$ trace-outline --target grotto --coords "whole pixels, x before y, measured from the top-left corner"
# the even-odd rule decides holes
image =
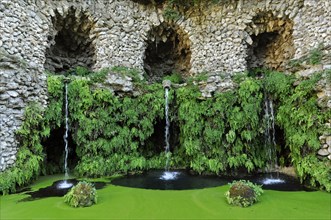
[[[84,217],[93,218],[92,211],[101,217],[126,218],[176,218],[180,217],[223,218],[237,218],[248,217],[267,218],[264,204],[270,195],[283,210],[272,214],[275,219],[312,217],[328,218],[327,198],[331,190],[331,115],[330,2],[325,0],[215,0],[160,1],[152,0],[49,0],[3,0],[0,4],[0,150],[0,190],[5,205],[0,214],[1,218],[22,218],[23,212],[14,212],[17,206],[25,210],[31,205],[34,211],[26,212],[25,218],[35,218],[38,209],[44,205],[39,201],[12,203],[32,194],[36,183],[40,189],[53,182],[52,191],[62,182],[61,195],[80,181],[105,183],[96,192],[101,193],[100,203],[81,211],[70,211],[58,201],[55,208],[53,197],[44,199],[49,216],[43,213],[38,216],[59,218],[60,208],[70,218]],[[219,200],[225,193],[226,184],[232,181],[251,181],[262,186],[269,194],[261,197],[261,209],[254,215],[245,211],[232,212]],[[310,191],[313,202],[297,207],[295,202],[290,204],[290,193],[279,194],[278,190],[292,191],[298,201],[308,201],[306,191]],[[125,210],[126,205],[132,211],[119,214],[116,210]],[[154,206],[160,213],[149,212]],[[294,207],[288,214],[286,207]],[[222,211],[215,209],[222,204]]]

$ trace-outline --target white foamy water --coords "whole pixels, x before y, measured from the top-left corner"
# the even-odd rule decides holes
[[[68,183],[65,179],[64,181],[58,184],[57,187],[59,189],[64,189],[72,187],[74,185],[72,183]]]
[[[272,178],[267,178],[265,179],[261,182],[265,185],[267,185],[276,184],[285,183],[285,180],[284,180],[277,178],[278,179]]]
[[[179,174],[179,172],[175,172],[165,171],[159,179],[164,180],[173,180],[177,179],[177,177]]]

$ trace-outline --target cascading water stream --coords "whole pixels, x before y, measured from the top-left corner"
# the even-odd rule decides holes
[[[169,110],[169,91],[171,82],[170,81],[166,81],[164,86],[165,90],[165,118],[166,122],[165,127],[165,150],[166,160],[165,171],[161,177],[160,178],[160,179],[165,180],[173,180],[177,178],[178,172],[173,172],[169,171],[170,156],[170,135],[169,131],[170,127]]]
[[[170,149],[169,138],[170,140],[169,127],[170,129],[169,112],[169,105],[168,100],[169,92],[169,88],[165,88],[165,118],[166,122],[165,127],[165,147],[166,161],[165,170],[168,171],[169,171]]]
[[[264,106],[264,110],[265,116],[264,114],[266,124],[265,133],[265,148],[267,148],[268,149],[267,154],[269,162],[266,171],[270,171],[272,169],[276,167],[277,163],[276,147],[275,134],[275,124],[274,109],[272,100],[268,98],[268,97],[265,93]],[[276,184],[280,184],[285,183],[285,181],[281,179],[271,176],[270,178],[266,178],[262,181],[264,185]]]
[[[59,184],[59,188],[68,188],[72,186],[72,184],[67,182],[68,176],[69,178],[68,161],[69,148],[68,143],[69,125],[69,119],[68,100],[68,86],[66,82],[65,85],[65,124],[65,132],[63,138],[65,145],[65,153],[64,162],[65,180],[61,183]]]
[[[277,162],[275,147],[276,147],[275,136],[275,123],[273,103],[272,100],[265,96],[264,104],[264,108],[265,116],[264,114],[266,124],[265,133],[265,146],[268,150],[268,154],[269,164],[270,168],[273,168],[276,164],[276,160]]]
[[[68,165],[67,163],[69,150],[68,149],[68,134],[69,130],[68,117],[68,97],[67,84],[65,84],[65,132],[64,136],[65,150],[64,167],[65,173],[65,177],[68,177]]]

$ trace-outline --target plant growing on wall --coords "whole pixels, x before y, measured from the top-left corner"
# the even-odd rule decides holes
[[[196,10],[203,13],[203,9],[211,5],[219,3],[222,0],[185,0],[187,1],[176,0],[156,1],[152,0],[145,2],[147,1],[143,1],[135,0],[139,2],[152,3],[153,5],[162,4],[164,5],[164,12],[163,14],[166,19],[173,20],[177,20],[181,18],[183,16],[190,10]]]
[[[321,63],[322,61],[323,56],[327,54],[324,53],[324,50],[327,50],[323,42],[321,43],[319,43],[318,46],[312,49],[305,55],[298,59],[294,59],[290,61],[289,62],[289,66],[291,66],[293,70],[296,70],[305,69],[307,64],[310,65],[317,65]]]
[[[42,173],[43,169],[43,162],[44,154],[40,139],[42,137],[47,137],[50,130],[48,126],[43,123],[43,116],[44,112],[41,106],[37,103],[31,103],[26,109],[24,115],[24,122],[21,127],[17,132],[18,138],[21,144],[16,156],[17,157],[16,161],[15,166],[6,170],[0,174],[0,191],[4,194],[11,192],[15,192],[17,187],[23,186],[28,183]]]
[[[33,102],[29,103],[25,109],[23,123],[17,133],[17,138],[20,144],[17,154],[15,166],[6,170],[0,174],[0,191],[4,194],[11,192],[15,192],[17,187],[22,187],[41,174],[46,174],[45,153],[44,147],[41,145],[43,139],[49,137],[51,130],[59,127],[63,121],[62,113],[63,93],[63,84],[62,82],[63,76],[52,76],[47,79],[49,98],[48,106],[45,110],[39,103]]]
[[[216,94],[213,98],[203,99],[198,87],[188,79],[188,86],[170,90],[169,99],[171,106],[171,123],[178,123],[180,144],[173,151],[170,164],[172,168],[189,168],[198,173],[210,173],[219,174],[243,168],[250,172],[265,167],[268,160],[263,141],[263,90],[271,94],[276,105],[276,124],[282,129],[291,162],[296,168],[300,177],[314,185],[331,190],[330,177],[331,167],[327,159],[320,160],[315,156],[319,146],[318,136],[325,130],[324,124],[331,116],[331,111],[322,109],[317,105],[314,87],[321,76],[319,74],[310,79],[296,82],[294,77],[280,73],[266,71],[263,79],[244,76],[234,77],[238,87],[232,91]],[[162,120],[164,116],[164,91],[161,84],[149,84],[137,79],[135,85],[140,94],[136,97],[125,96],[121,98],[104,87],[97,86],[91,73],[82,73],[85,77],[70,76],[71,80],[68,85],[71,135],[75,144],[78,162],[75,171],[78,176],[97,176],[140,171],[155,168],[163,168],[165,164],[165,153],[155,151],[155,147],[149,139],[154,132],[154,127],[157,120]],[[24,122],[18,133],[20,144],[15,167],[11,168],[0,174],[0,191],[6,193],[15,191],[16,186],[24,185],[45,171],[45,149],[41,144],[43,139],[47,138],[53,130],[64,124],[63,109],[63,76],[48,75],[48,84],[49,102],[46,110],[36,104],[29,105],[26,109]],[[128,70],[124,68],[115,69],[125,75]],[[100,83],[102,77],[97,77],[96,82]],[[21,171],[29,166],[28,172]],[[100,73],[104,78],[108,75],[104,73]],[[128,74],[136,75],[134,70]]]
[[[71,101],[70,109],[73,126],[75,131],[74,138],[78,146],[77,153],[81,160],[77,167],[77,171],[81,174],[98,175],[102,175],[109,174],[120,171],[126,172],[133,169],[141,169],[145,168],[146,164],[145,158],[140,154],[138,149],[141,142],[145,141],[153,132],[153,125],[156,117],[163,117],[163,91],[161,85],[150,87],[149,93],[143,94],[136,98],[120,98],[113,95],[110,91],[98,89],[91,91],[86,83],[81,80],[75,80],[69,86],[69,98]]]
[[[262,96],[261,86],[260,82],[251,78],[248,78],[240,83],[238,90],[215,95],[213,99],[200,100],[200,91],[196,88],[182,88],[177,91],[178,102],[179,106],[178,115],[181,132],[181,145],[185,149],[185,153],[190,161],[190,167],[194,170],[200,173],[204,171],[218,173],[226,171],[228,169],[235,169],[241,167],[246,167],[249,172],[264,165],[263,151],[266,150],[261,147],[260,139],[262,131],[260,130],[262,121],[260,120]]]
[[[327,129],[323,126],[331,116],[331,109],[321,109],[317,103],[317,97],[314,90],[316,84],[321,78],[321,74],[316,74],[309,79],[300,81],[296,87],[293,87],[294,78],[282,73],[272,72],[268,72],[265,81],[267,90],[274,95],[275,99],[278,100],[278,105],[276,123],[284,130],[286,146],[290,151],[290,155],[291,161],[296,168],[298,174],[302,181],[307,180],[312,186],[320,186],[328,191],[331,191],[331,167],[330,162],[325,159],[321,160],[317,159],[316,153],[320,146],[318,137]]]

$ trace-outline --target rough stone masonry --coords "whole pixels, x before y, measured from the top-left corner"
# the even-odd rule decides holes
[[[72,67],[81,65],[96,70],[106,67],[123,66],[149,71],[151,79],[159,79],[152,74],[166,74],[172,68],[187,77],[202,72],[209,72],[210,76],[206,84],[201,89],[204,96],[208,97],[214,92],[232,88],[230,77],[232,73],[241,72],[254,67],[265,66],[286,72],[288,60],[300,58],[323,42],[326,49],[325,54],[330,55],[331,33],[331,3],[327,0],[231,0],[223,1],[202,11],[193,11],[187,15],[170,22],[163,14],[164,9],[161,5],[141,4],[128,0],[13,0],[1,0],[0,5],[0,141],[1,148],[0,161],[0,172],[11,166],[15,163],[18,142],[15,138],[15,131],[20,127],[25,106],[32,101],[40,102],[43,106],[47,106],[46,70],[60,72]],[[165,57],[167,65],[158,64],[162,71],[157,73],[151,70],[151,56],[159,56],[159,53]],[[153,54],[153,44],[165,49]],[[170,50],[165,45],[177,45],[177,49]],[[322,64],[327,65],[331,60],[324,59]]]

